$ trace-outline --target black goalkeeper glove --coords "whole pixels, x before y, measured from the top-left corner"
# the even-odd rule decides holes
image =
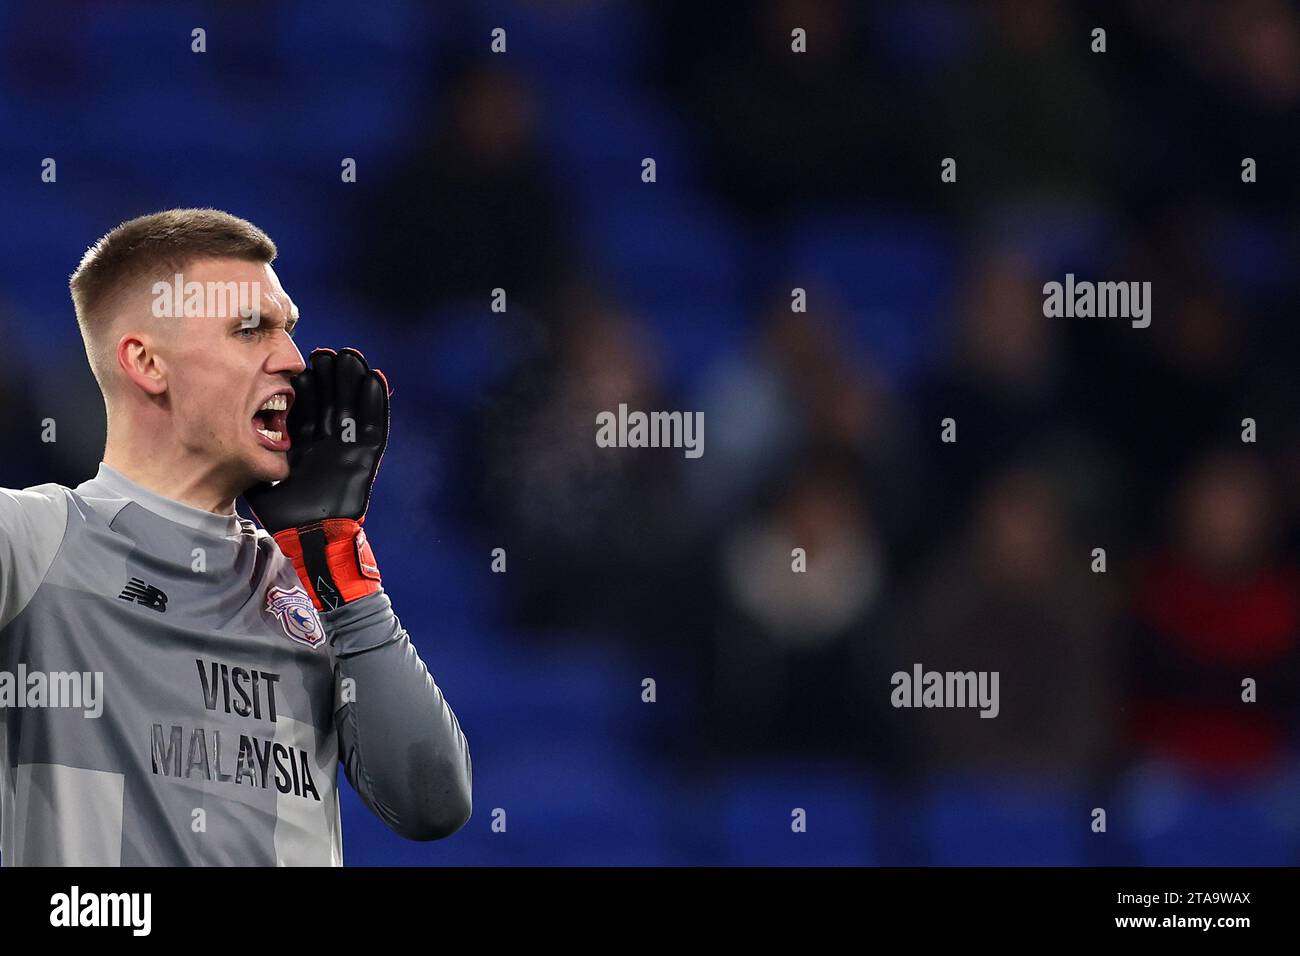
[[[349,348],[341,350],[315,349],[308,358],[308,368],[291,380],[296,396],[286,422],[291,444],[288,456],[290,475],[276,484],[260,483],[243,494],[261,525],[274,536],[282,552],[291,559],[317,610],[328,611],[380,590],[380,574],[363,528],[370,495],[388,438],[390,389],[383,372],[372,370],[360,352]]]

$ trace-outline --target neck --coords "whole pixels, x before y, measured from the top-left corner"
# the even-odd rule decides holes
[[[168,428],[133,428],[114,420],[110,414],[108,436],[103,461],[135,483],[165,498],[220,515],[235,514],[234,502],[237,492],[233,492],[218,466],[209,459],[198,456],[178,442]]]

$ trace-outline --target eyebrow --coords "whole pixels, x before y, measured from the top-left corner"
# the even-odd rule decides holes
[[[291,331],[297,325],[299,320],[296,314],[290,316],[287,320],[277,313],[260,312],[256,326],[250,326],[250,316],[236,316],[231,329],[238,328],[271,326],[278,327],[282,326]]]

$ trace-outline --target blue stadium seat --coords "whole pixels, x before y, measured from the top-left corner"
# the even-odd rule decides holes
[[[499,26],[507,30],[509,53],[545,84],[570,82],[573,76],[581,75],[585,83],[605,87],[629,77],[643,64],[648,53],[649,25],[640,7],[627,4],[539,4],[507,0],[487,0],[477,7],[484,44],[490,30]]]
[[[1112,815],[1111,825],[1124,839],[1133,864],[1147,866],[1293,866],[1300,862],[1300,811],[1295,800],[1295,779],[1291,775],[1253,781],[1204,781],[1167,769],[1155,769],[1137,776],[1123,787],[1119,801],[1120,815]]]
[[[63,181],[63,166],[57,184],[43,184],[38,181],[39,166],[32,164],[30,182],[0,184],[0,211],[10,223],[22,223],[22,228],[0,232],[0,294],[14,307],[20,321],[11,322],[13,334],[28,358],[38,369],[49,370],[58,367],[69,359],[78,360],[81,343],[68,291],[68,278],[88,246],[107,228],[103,219],[94,213],[101,204],[85,186]]]
[[[348,69],[357,65],[397,64],[415,66],[427,66],[444,34],[449,14],[439,9],[438,5],[415,2],[384,3],[382,17],[367,0],[286,0],[269,9],[279,42],[278,47],[290,72],[297,74],[318,72],[322,62],[337,63]]]
[[[1254,294],[1273,294],[1283,291],[1290,283],[1289,226],[1283,218],[1260,216],[1239,212],[1235,214],[1225,213],[1217,218],[1210,240],[1213,245],[1212,260],[1218,263],[1224,279],[1242,289]]]
[[[1050,781],[976,777],[951,779],[933,783],[921,804],[920,830],[926,862],[931,865],[958,866],[1075,866],[1089,863],[1087,840],[1092,834],[1085,800],[1081,795]]]
[[[1008,249],[1025,258],[1036,272],[1045,278],[1059,278],[1067,272],[1086,275],[1108,267],[1110,257],[1116,247],[1115,224],[1099,206],[1079,198],[1033,196],[1003,203],[989,214],[985,229],[995,247]]]
[[[596,263],[610,290],[652,331],[652,343],[661,348],[670,380],[690,380],[742,346],[747,331],[745,289],[746,246],[741,230],[720,211],[682,194],[669,197],[646,195],[619,203],[612,202],[588,217],[583,227],[587,258]]]
[[[569,738],[577,736],[623,739],[624,729],[640,718],[640,689],[641,671],[630,664],[621,646],[612,640],[602,644],[559,640],[542,645],[525,644],[521,636],[501,653],[491,666],[492,692],[483,701],[492,709],[492,719],[504,730],[503,739],[532,730]]]
[[[382,68],[331,74],[327,80],[311,75],[284,92],[295,104],[295,109],[283,116],[284,136],[275,144],[276,157],[293,160],[302,176],[317,167],[334,188],[341,188],[341,162],[344,157],[356,159],[358,181],[379,182],[387,173],[387,157],[406,145],[427,121],[427,106],[419,100],[424,90],[401,71]]]
[[[862,210],[809,218],[791,229],[786,237],[785,274],[798,279],[810,290],[821,284],[830,289],[850,312],[856,344],[880,364],[881,370],[896,382],[908,383],[935,354],[936,321],[951,295],[955,257],[950,230],[919,216],[894,216]]]
[[[636,87],[601,86],[574,79],[554,87],[547,95],[547,110],[540,131],[556,169],[581,211],[596,212],[610,205],[636,199],[658,202],[697,183],[697,173],[688,129],[674,113]],[[641,183],[641,163],[647,157],[655,158],[657,183]]]
[[[103,77],[112,77],[114,85],[121,86],[143,81],[155,86],[167,85],[159,82],[160,76],[167,76],[174,84],[178,78],[175,71],[191,64],[200,69],[205,69],[199,57],[212,55],[192,53],[190,32],[197,27],[207,30],[209,51],[224,38],[214,35],[212,9],[197,0],[178,0],[161,7],[139,2],[88,7],[70,24],[78,41],[83,47],[88,67]]]
[[[727,764],[712,782],[693,792],[688,806],[693,820],[677,822],[692,832],[698,855],[711,864],[754,866],[842,866],[875,865],[880,862],[875,831],[878,798],[874,781],[843,761],[813,758],[764,757]],[[804,832],[794,832],[794,810],[803,809]]]
[[[673,861],[662,790],[672,785],[665,769],[623,754],[615,749],[569,738],[537,736],[522,738],[509,750],[484,750],[475,765],[475,817],[458,862],[527,865],[660,865]],[[490,829],[495,809],[505,810],[506,832],[494,834]]]
[[[524,306],[512,303],[507,314],[490,312],[485,298],[477,303],[455,304],[434,310],[411,325],[398,326],[390,324],[379,332],[388,342],[395,372],[404,362],[410,365],[404,378],[407,393],[416,395],[424,404],[466,414],[482,407],[524,356],[526,343],[520,331],[529,321]]]
[[[446,692],[470,743],[474,766],[475,815],[466,830],[449,841],[426,847],[407,843],[388,831],[350,792],[344,796],[345,858],[350,865],[404,864],[583,865],[652,865],[673,860],[663,791],[673,786],[669,773],[638,756],[625,729],[640,713],[639,684],[615,644],[563,644],[551,649],[504,642],[492,628],[458,626],[447,628],[409,600],[402,600],[403,623],[411,629],[432,672]],[[495,807],[506,809],[507,832],[499,835],[489,829]]]

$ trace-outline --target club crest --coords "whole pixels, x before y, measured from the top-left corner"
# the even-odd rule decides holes
[[[315,608],[307,594],[299,587],[288,589],[276,587],[269,588],[266,610],[275,615],[286,633],[290,638],[313,648],[318,647],[325,639],[324,629]]]

